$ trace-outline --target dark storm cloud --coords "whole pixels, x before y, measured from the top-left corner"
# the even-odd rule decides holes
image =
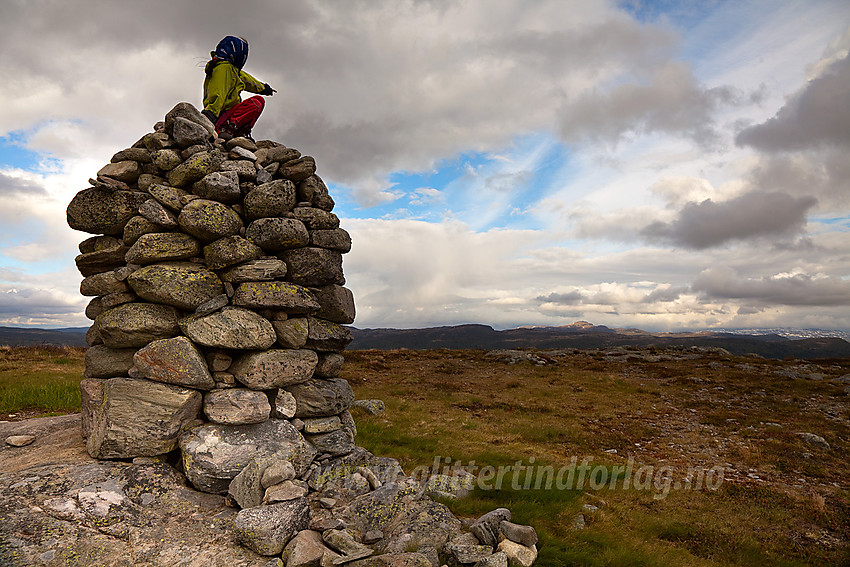
[[[780,109],[775,116],[763,123],[745,129],[738,134],[736,141],[739,145],[747,145],[766,152],[793,151],[825,146],[837,146],[846,147],[850,145],[850,54],[844,58],[831,64],[822,75],[812,80]]]
[[[649,239],[687,248],[702,249],[721,245],[734,240],[758,239],[768,237],[784,237],[796,235],[806,226],[806,212],[818,202],[812,197],[794,197],[785,193],[761,191],[754,191],[728,201],[718,202],[707,199],[699,203],[693,202],[687,204],[680,210],[676,219],[669,223],[655,222],[644,228],[641,233]]]
[[[795,306],[850,306],[850,281],[834,276],[822,277],[815,277],[805,274],[790,274],[779,276],[752,278],[743,277],[730,268],[721,267],[706,270],[700,273],[693,282],[692,289],[711,299],[736,299],[759,305],[777,304]]]

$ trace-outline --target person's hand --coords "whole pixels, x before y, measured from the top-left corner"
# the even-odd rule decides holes
[[[213,113],[209,110],[204,109],[201,113],[203,115],[209,119],[212,123],[214,125],[216,124],[217,120],[217,118],[214,113]]]
[[[264,89],[259,93],[266,96],[274,96],[272,95],[276,92],[278,92],[267,83],[264,84]]]

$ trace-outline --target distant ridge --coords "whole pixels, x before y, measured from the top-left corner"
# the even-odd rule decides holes
[[[850,358],[850,342],[838,337],[818,336],[797,339],[779,335],[783,330],[777,329],[769,334],[740,334],[736,332],[701,331],[672,333],[656,333],[630,328],[612,328],[582,321],[555,327],[527,326],[498,331],[488,325],[472,324],[415,329],[394,329],[388,328],[366,329],[351,328],[354,338],[348,350],[406,348],[420,350],[445,348],[450,349],[478,349],[527,348],[550,349],[569,348],[588,349],[618,346],[649,347],[721,347],[736,355],[756,354],[767,358],[780,359],[788,357],[803,358]],[[85,336],[87,328],[46,329],[35,328],[0,327],[0,345],[15,346],[30,346],[46,344],[61,346],[86,347]],[[826,332],[814,330],[804,330],[814,334]]]
[[[0,327],[0,346],[32,346],[45,344],[49,345],[79,347],[86,347],[85,335],[88,328],[75,328],[53,329],[6,327]]]
[[[745,335],[726,332],[705,331],[674,333],[653,333],[636,329],[615,329],[582,321],[571,325],[552,327],[527,326],[498,331],[487,325],[473,324],[417,329],[352,329],[354,338],[348,350],[406,348],[420,350],[444,348],[453,349],[478,349],[527,348],[550,349],[568,348],[587,349],[621,346],[648,347],[721,347],[736,355],[756,354],[767,358],[780,359],[788,357],[801,358],[850,358],[850,342],[838,337],[817,337],[798,339],[790,339],[777,334]]]

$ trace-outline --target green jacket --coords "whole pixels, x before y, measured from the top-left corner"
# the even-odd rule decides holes
[[[244,71],[239,69],[229,62],[221,60],[211,60],[206,65],[205,70],[206,76],[204,82],[204,97],[203,101],[204,109],[210,111],[218,117],[223,112],[237,104],[241,101],[240,93],[244,90],[254,93],[261,93],[266,85]]]

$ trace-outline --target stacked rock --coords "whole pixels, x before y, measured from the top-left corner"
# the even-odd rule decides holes
[[[354,449],[355,425],[348,411],[355,395],[346,380],[338,378],[344,360],[340,353],[352,339],[346,325],[355,319],[353,296],[343,285],[342,254],[350,251],[351,239],[332,212],[334,202],[317,174],[314,159],[275,142],[246,139],[214,140],[212,124],[189,103],[181,103],[133,146],[117,153],[66,209],[70,227],[97,235],[82,242],[76,263],[83,276],[81,294],[92,297],[85,314],[95,321],[87,335],[86,378],[82,383],[83,428],[89,454],[99,459],[159,456],[180,447],[186,475],[199,490],[222,494],[249,458],[288,453],[298,476],[317,458],[341,456]]]
[[[332,211],[334,204],[312,158],[272,141],[216,140],[213,125],[190,104],[181,102],[148,134],[113,158],[68,205],[67,220],[72,228],[97,235],[82,242],[76,263],[83,276],[81,294],[92,297],[85,314],[94,321],[87,335],[85,378],[81,383],[83,433],[90,456],[101,459],[132,458],[139,464],[179,454],[178,466],[198,491],[227,495],[229,503],[240,508],[229,527],[239,542],[262,556],[279,555],[287,567],[349,564],[353,567],[438,567],[444,562],[489,567],[530,564],[536,557],[536,535],[530,527],[505,526],[510,514],[481,518],[485,536],[461,532],[462,525],[446,506],[430,499],[426,493],[459,484],[450,478],[425,483],[404,474],[395,459],[378,457],[355,445],[356,427],[349,411],[355,396],[346,380],[339,378],[355,312],[352,293],[343,286],[342,255],[350,250],[351,240]],[[362,407],[371,414],[384,410],[378,400],[362,400]]]

